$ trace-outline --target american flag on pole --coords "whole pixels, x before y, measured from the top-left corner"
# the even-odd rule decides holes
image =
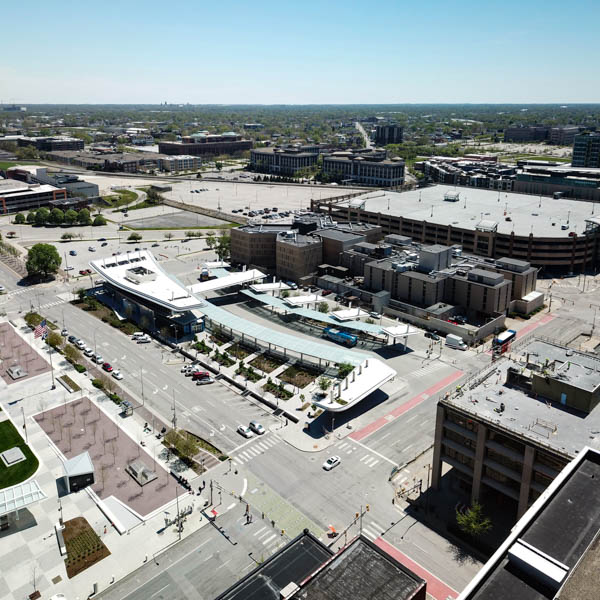
[[[45,319],[41,321],[41,322],[34,330],[34,338],[44,337],[45,338],[46,337],[48,332],[47,323],[46,319]]]

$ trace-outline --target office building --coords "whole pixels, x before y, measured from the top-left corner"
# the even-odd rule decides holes
[[[321,215],[299,215],[291,225],[247,225],[231,230],[231,260],[233,264],[243,264],[279,274],[286,273],[285,278],[296,281],[317,271],[316,267],[324,261],[335,266],[340,264],[340,257],[344,250],[354,244],[362,241],[375,242],[381,238],[381,228],[353,223],[337,223]],[[294,242],[296,234],[301,243]],[[316,257],[320,257],[319,262],[315,263]],[[278,239],[281,247],[277,250]]]
[[[295,175],[300,169],[307,169],[316,166],[319,154],[318,151],[304,151],[300,148],[293,147],[287,148],[273,147],[253,149],[250,152],[250,165],[251,169],[258,172],[282,175]]]
[[[322,243],[320,237],[309,235],[303,235],[293,231],[287,231],[278,234],[276,240],[276,274],[279,278],[284,280],[299,281],[304,277],[316,271],[318,266],[322,263]]]
[[[572,165],[573,167],[596,168],[600,168],[600,133],[595,132],[578,135],[574,137]]]
[[[22,165],[20,166],[10,167],[7,171],[7,177],[28,183],[48,184],[57,187],[65,188],[71,197],[76,197],[95,198],[99,197],[99,189],[98,185],[82,180],[76,175],[54,174],[49,174],[46,167]]]
[[[175,155],[171,156],[162,156],[157,159],[157,163],[159,170],[167,172],[174,171],[182,171],[191,170],[195,171],[201,168],[202,160],[198,156],[186,155]]]
[[[331,178],[335,178],[339,183],[383,187],[394,187],[402,185],[404,181],[405,162],[399,157],[391,159],[383,158],[380,153],[354,153],[350,151],[340,151],[323,157],[323,174]]]
[[[600,453],[594,448],[586,447],[566,466],[511,530],[510,534],[458,597],[459,600],[598,600],[598,575],[600,564],[600,514],[597,500],[600,496]]]
[[[536,267],[543,267],[547,272],[570,273],[597,266],[599,262],[600,221],[593,204],[566,199],[550,199],[520,194],[471,188],[458,190],[451,186],[437,185],[404,192],[382,191],[370,192],[345,200],[315,199],[311,200],[311,211],[329,215],[332,219],[349,222],[358,222],[381,226],[384,235],[395,234],[411,237],[414,242],[424,244],[460,245],[465,253],[492,259],[508,257],[527,262]]]
[[[243,139],[241,135],[233,132],[227,132],[219,135],[202,132],[184,137],[181,142],[177,142],[159,141],[159,153],[170,155],[192,155],[196,156],[205,154],[209,155],[234,154],[252,149],[253,141]]]
[[[51,185],[27,183],[13,179],[4,179],[0,178],[0,214],[16,213],[38,208],[42,206],[48,206],[51,201],[62,198],[67,199],[67,190],[64,188],[58,188]]]
[[[600,200],[600,168],[589,168],[564,165],[546,165],[538,161],[527,161],[517,173],[512,182],[512,190],[517,193],[569,198],[596,202]]]
[[[549,133],[549,142],[554,145],[568,146],[573,145],[575,136],[580,132],[580,127],[576,126],[565,126],[563,127],[551,127]]]
[[[520,143],[525,142],[540,142],[545,141],[549,138],[550,127],[539,125],[534,126],[519,126],[507,127],[504,132],[504,142],[511,142]]]
[[[434,447],[432,482],[434,488],[439,488],[443,462],[452,467],[451,473],[469,493],[470,501],[478,501],[482,504],[500,502],[508,513],[520,517],[544,491],[570,460],[578,454],[586,443],[600,447],[600,441],[594,432],[600,431],[600,360],[596,357],[544,341],[534,340],[506,354],[467,388],[458,390],[438,402]]]
[[[35,146],[40,152],[68,151],[83,150],[84,146],[83,140],[77,138],[65,137],[22,137],[18,139],[18,147],[31,146]]]
[[[400,126],[392,124],[376,125],[375,136],[375,143],[379,146],[384,146],[390,144],[401,144],[403,141],[403,128]]]

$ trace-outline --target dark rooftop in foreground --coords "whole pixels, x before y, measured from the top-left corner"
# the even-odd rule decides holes
[[[349,545],[335,554],[306,530],[296,538],[220,596],[215,600],[279,600],[283,597],[298,600],[425,600],[426,582],[364,537],[355,538]]]
[[[599,597],[597,580],[600,555],[600,453],[592,448],[584,448],[576,459],[567,465],[560,474],[516,525],[507,539],[460,596],[458,600],[545,600],[557,598],[564,600],[595,600]]]
[[[301,534],[214,600],[280,600],[280,591],[292,582],[299,584],[331,557],[333,553],[316,538],[306,530]]]
[[[417,597],[417,592],[422,591],[422,597],[425,597],[425,582],[366,538],[361,537],[356,539],[342,552],[335,557],[308,581],[296,595],[296,599],[309,600],[409,600]]]

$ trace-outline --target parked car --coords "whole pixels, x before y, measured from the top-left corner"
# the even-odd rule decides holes
[[[321,295],[323,296],[327,296],[331,294],[332,292],[332,290],[323,290]]]
[[[329,458],[328,458],[323,465],[323,469],[327,471],[329,471],[340,464],[341,460],[339,456],[333,456]]]
[[[85,347],[84,351],[84,355],[88,357],[92,357],[94,353],[93,349],[89,347]]]
[[[108,244],[108,242],[102,242],[101,245],[103,247],[107,246]]]
[[[205,385],[214,383],[215,380],[213,378],[210,377],[206,378],[200,379],[196,381],[196,385]]]
[[[74,342],[77,347],[82,350],[86,348],[84,340],[78,339]]]
[[[61,331],[61,335],[66,337],[67,335],[68,337],[68,330],[65,328],[64,327]]]
[[[435,341],[439,341],[440,340],[440,336],[434,332],[425,332],[424,337],[427,338],[431,339]]]
[[[252,420],[249,424],[250,429],[255,433],[259,435],[263,435],[266,431],[262,424],[261,425],[258,421]]]
[[[95,252],[96,250],[94,246],[89,246],[88,249],[91,252]]]
[[[197,370],[197,365],[193,364],[186,364],[181,367],[181,373],[186,373],[187,375],[188,371],[190,374]]]
[[[253,432],[251,430],[248,426],[243,425],[239,425],[237,429],[237,432],[246,438],[250,438],[254,436]]]
[[[123,376],[119,370],[113,370],[112,373],[112,377],[118,380],[122,380],[123,378]]]
[[[77,337],[73,335],[69,335],[68,338],[67,338],[70,343],[75,344],[78,340],[78,338]]]
[[[149,336],[145,336],[145,337],[138,338],[137,341],[138,344],[144,344],[152,342]]]
[[[104,363],[104,360],[101,354],[95,354],[92,358],[93,362],[97,363],[95,364],[100,364]]]
[[[159,247],[159,243],[154,243],[153,242],[152,247]]]
[[[371,311],[369,314],[371,318],[376,319],[380,319],[382,315],[381,314],[376,312],[377,311]]]
[[[70,250],[69,255],[73,256],[77,256],[77,252],[74,250]]]
[[[206,371],[194,371],[192,374],[192,381],[196,381],[210,377],[210,373]]]
[[[102,369],[107,372],[111,372],[113,371],[113,367],[108,362],[104,362],[102,365]]]
[[[69,271],[74,270],[74,267],[72,266],[66,266],[65,268],[64,266],[64,271]]]

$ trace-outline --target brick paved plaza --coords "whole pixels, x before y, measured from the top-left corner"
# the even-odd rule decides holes
[[[34,418],[48,436],[68,459],[88,450],[95,469],[95,484],[91,487],[102,500],[113,496],[142,516],[148,515],[175,498],[177,485],[173,477],[140,446],[123,431],[101,410],[86,397],[38,414]],[[130,462],[140,459],[157,474],[157,478],[142,487],[124,470]],[[179,486],[179,494],[186,493],[183,487]]]
[[[25,341],[15,332],[14,327],[7,322],[0,323],[0,376],[9,385],[18,381],[22,381],[34,377],[50,370],[50,365]],[[18,366],[20,366],[28,375],[17,380],[13,379],[7,372],[8,368]]]

